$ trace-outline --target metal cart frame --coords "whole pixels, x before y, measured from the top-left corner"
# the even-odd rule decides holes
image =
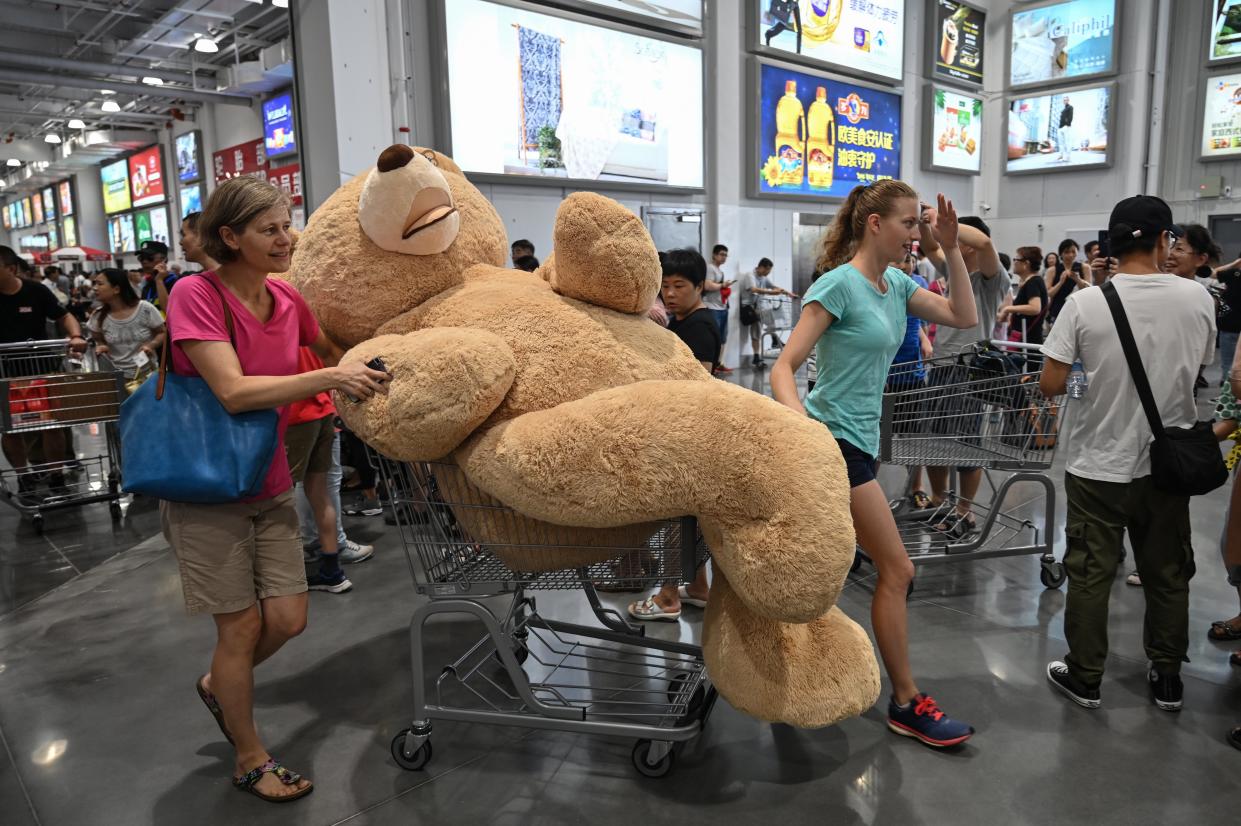
[[[718,695],[707,679],[700,646],[646,638],[644,629],[601,603],[595,584],[633,588],[656,587],[668,581],[687,583],[709,556],[692,517],[653,523],[632,534],[637,540],[589,546],[609,559],[574,569],[529,573],[513,570],[500,558],[506,553],[564,548],[574,532],[530,521],[475,488],[456,465],[444,462],[404,464],[377,456],[375,463],[387,489],[417,592],[430,598],[415,610],[410,625],[413,689],[413,722],[392,739],[391,754],[401,768],[421,770],[431,758],[432,719],[514,726],[636,739],[630,756],[637,771],[647,777],[663,777],[673,768],[677,745],[699,736]],[[464,615],[482,624],[485,633],[440,672],[432,692],[427,692],[424,636],[429,618],[446,614]],[[529,590],[581,590],[602,629],[542,617]],[[506,597],[507,606],[501,615],[480,600],[486,597]]]
[[[910,477],[918,467],[950,467],[949,496],[936,508],[916,510],[905,495],[892,502],[893,514],[911,560],[918,565],[1035,554],[1040,555],[1040,579],[1047,588],[1059,588],[1067,574],[1052,552],[1056,509],[1056,488],[1047,473],[1053,462],[1064,410],[1064,397],[1046,398],[1039,389],[1041,346],[996,341],[982,342],[961,354],[892,366],[883,400],[879,462],[910,467]],[[977,528],[964,535],[941,532],[934,527],[952,519],[958,502],[958,467],[981,468],[990,488],[990,500],[977,497],[971,506],[978,520]],[[1043,530],[1029,520],[1014,515],[1008,501],[1015,485],[1028,482],[1041,486],[1045,493]],[[860,549],[852,570],[870,559]],[[997,484],[995,472],[1007,474]]]
[[[18,511],[31,517],[34,529],[41,534],[47,512],[107,501],[113,519],[121,518],[120,441],[116,424],[124,391],[124,377],[116,371],[101,370],[89,356],[82,360],[71,358],[68,339],[0,344],[0,432],[7,436],[31,434],[92,424],[102,425],[105,449],[99,454],[81,457],[50,459],[18,469],[0,469],[0,496]],[[39,480],[58,474],[63,476],[63,483],[41,495],[37,490]],[[72,449],[72,432],[65,434]]]
[[[801,305],[800,297],[795,299],[784,295],[756,295],[756,308],[759,315],[760,343],[761,356],[765,359],[771,357],[770,352],[777,356],[787,341],[787,336],[795,326],[800,315]],[[769,336],[780,342],[778,346],[766,347]]]

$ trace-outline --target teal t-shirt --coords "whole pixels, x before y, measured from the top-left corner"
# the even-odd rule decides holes
[[[882,396],[890,366],[905,336],[907,321],[907,302],[918,288],[914,281],[900,269],[890,267],[885,271],[886,293],[881,293],[850,263],[821,275],[804,295],[803,303],[817,302],[833,316],[834,320],[816,345],[817,375],[815,387],[804,402],[809,415],[827,425],[835,436],[846,440],[872,456],[878,455]]]

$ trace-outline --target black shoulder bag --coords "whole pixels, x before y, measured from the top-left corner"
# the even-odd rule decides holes
[[[1164,428],[1124,308],[1114,284],[1109,280],[1101,287],[1110,309],[1133,380],[1154,437],[1150,450],[1152,480],[1156,488],[1167,493],[1194,496],[1209,493],[1224,484],[1228,478],[1228,472],[1210,422],[1199,421],[1189,428]]]

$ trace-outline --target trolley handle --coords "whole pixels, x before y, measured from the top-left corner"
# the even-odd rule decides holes
[[[1043,352],[1043,345],[1030,343],[995,340],[993,340],[988,343],[998,349],[1010,349],[1031,351],[1041,353]]]

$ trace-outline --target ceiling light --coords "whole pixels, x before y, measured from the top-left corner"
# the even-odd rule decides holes
[[[80,130],[86,128],[86,124],[83,120],[76,118],[68,120],[67,128]]]
[[[214,40],[205,37],[201,37],[194,42],[194,50],[201,53],[205,53],[209,54],[218,52],[219,48],[217,44]]]
[[[99,90],[101,95],[108,96],[114,95],[117,93],[113,90],[108,89]]]
[[[272,5],[279,8],[288,8],[288,0],[272,0]]]
[[[62,142],[62,140],[58,134],[54,133],[47,133],[44,139],[46,143],[53,144],[58,144]]]
[[[21,161],[15,158],[9,158],[6,163],[6,166],[11,168],[21,166]]]
[[[162,86],[164,82],[162,78],[151,76],[146,76],[141,78],[141,82],[144,84],[154,86]]]
[[[107,112],[119,112],[121,109],[120,105],[114,100],[109,99],[102,102],[101,107],[102,111]]]

